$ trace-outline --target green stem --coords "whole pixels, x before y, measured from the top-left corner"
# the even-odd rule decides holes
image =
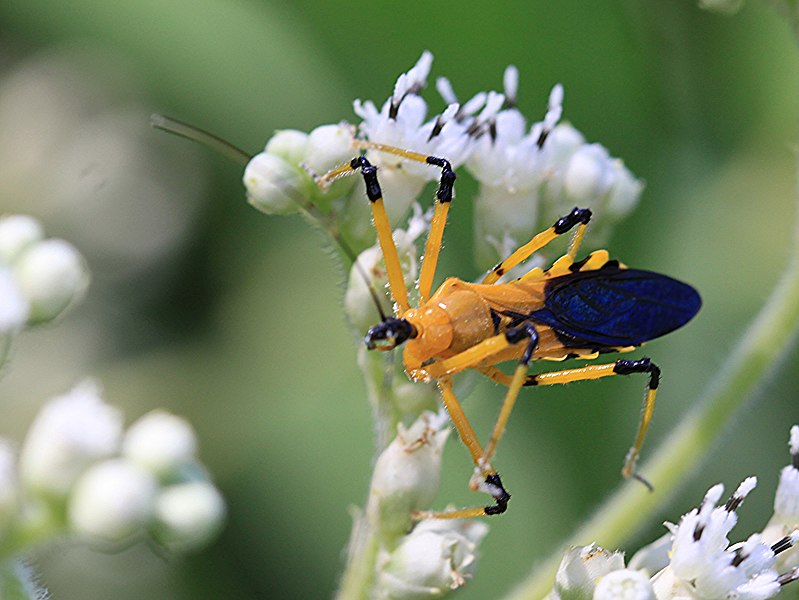
[[[624,485],[567,541],[567,545],[585,545],[594,541],[610,548],[620,547],[641,526],[650,521],[692,471],[698,467],[700,460],[746,401],[780,362],[799,331],[799,196],[788,265],[764,307],[751,323],[702,398],[662,444],[649,462],[641,467],[641,471],[659,484],[652,494],[639,485]],[[542,599],[550,592],[562,556],[559,551],[541,564],[507,596],[505,600]]]
[[[46,594],[39,589],[35,582],[35,576],[23,563],[17,560],[11,560],[0,564],[0,598],[7,600],[33,600],[46,597]]]

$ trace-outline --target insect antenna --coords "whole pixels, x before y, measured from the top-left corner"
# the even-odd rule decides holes
[[[336,244],[342,253],[346,257],[359,273],[366,285],[382,321],[386,320],[387,316],[381,305],[380,298],[364,267],[360,264],[356,253],[347,243],[341,235],[333,221],[294,188],[286,184],[280,184],[281,191],[293,200],[310,221],[325,231]],[[207,131],[186,123],[161,114],[153,114],[150,118],[151,126],[171,134],[193,141],[209,148],[231,159],[245,168],[253,157],[249,154],[226,140]]]

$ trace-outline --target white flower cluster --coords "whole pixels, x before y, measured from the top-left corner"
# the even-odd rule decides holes
[[[426,86],[433,59],[426,51],[412,68],[397,79],[392,95],[378,108],[372,101],[354,101],[354,113],[363,120],[355,127],[344,124],[323,126],[308,134],[295,131],[278,132],[262,153],[253,158],[243,176],[250,202],[267,213],[286,213],[298,210],[298,196],[335,213],[337,225],[358,251],[372,242],[362,187],[341,187],[324,199],[300,165],[320,174],[355,155],[358,141],[387,145],[448,159],[455,168],[464,165],[480,184],[475,209],[478,261],[486,267],[510,246],[521,244],[577,204],[595,209],[600,227],[594,227],[595,240],[607,227],[627,214],[636,204],[643,186],[618,159],[613,159],[602,145],[588,143],[572,126],[560,122],[564,89],[558,84],[552,90],[543,120],[529,124],[517,106],[518,72],[514,66],[505,71],[503,92],[481,92],[461,104],[447,78],[438,78],[436,86],[446,105],[440,114],[431,115],[421,93]],[[380,180],[390,218],[396,224],[418,197],[427,182],[437,179],[440,172],[432,167],[368,147],[367,157],[380,168]]]
[[[141,418],[124,431],[122,412],[104,402],[95,383],[87,380],[67,393],[48,402],[37,415],[16,457],[9,444],[0,441],[0,545],[6,552],[14,553],[66,532],[98,544],[116,544],[128,542],[148,533],[158,542],[170,550],[182,551],[202,547],[218,530],[225,516],[225,503],[196,457],[197,441],[191,426],[183,419],[163,411],[154,411]]]
[[[592,547],[570,549],[562,561],[551,598],[592,598],[596,600],[623,598],[646,600],[691,599],[714,600],[762,600],[776,596],[782,587],[799,578],[799,552],[795,549],[799,539],[799,426],[793,426],[790,433],[791,464],[782,470],[774,504],[774,514],[763,532],[753,534],[742,542],[731,544],[728,536],[737,522],[736,511],[756,485],[756,478],[751,477],[744,480],[725,504],[718,505],[724,490],[723,485],[717,484],[708,491],[700,506],[686,513],[677,524],[666,523],[670,533],[636,553],[626,569],[621,553],[611,553]]]
[[[88,283],[89,276],[83,258],[72,245],[62,239],[45,239],[43,229],[39,222],[31,217],[22,215],[0,216],[0,347],[3,339],[7,341],[26,326],[52,320],[81,297]]]

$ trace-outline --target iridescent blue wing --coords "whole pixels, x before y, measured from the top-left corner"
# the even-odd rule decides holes
[[[555,278],[546,283],[544,308],[530,314],[531,321],[548,325],[557,332],[566,345],[595,347],[610,346],[636,346],[670,332],[684,325],[697,313],[701,305],[700,296],[691,286],[661,274],[609,265],[601,269],[575,273]]]

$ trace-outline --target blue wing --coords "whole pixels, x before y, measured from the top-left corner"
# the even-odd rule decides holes
[[[666,276],[651,272],[616,267],[575,273],[553,279],[546,284],[544,308],[530,314],[530,320],[551,326],[568,346],[636,346],[681,327],[697,313],[701,305],[700,296],[691,286]]]

